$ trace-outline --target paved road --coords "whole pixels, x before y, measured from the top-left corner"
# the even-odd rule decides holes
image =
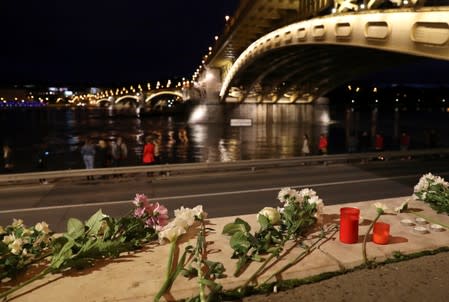
[[[114,216],[123,215],[132,209],[130,202],[136,193],[143,193],[168,207],[171,212],[182,205],[189,207],[202,204],[211,217],[217,217],[255,213],[264,206],[278,206],[276,197],[279,189],[286,186],[297,187],[310,187],[316,190],[326,204],[335,204],[411,195],[413,188],[422,174],[429,172],[449,178],[449,161],[445,158],[427,160],[415,160],[379,161],[362,164],[348,164],[297,166],[252,171],[242,171],[196,175],[148,177],[128,177],[89,181],[60,181],[46,185],[35,184],[0,186],[0,225],[10,224],[13,218],[22,218],[28,226],[45,219],[54,231],[64,231],[67,219],[71,217],[86,219],[100,207],[105,213]]]

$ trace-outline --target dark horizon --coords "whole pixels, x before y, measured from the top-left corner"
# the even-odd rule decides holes
[[[94,86],[120,86],[124,83],[145,83],[177,77],[190,78],[200,63],[203,56],[214,42],[214,35],[222,35],[225,25],[225,15],[233,15],[239,0],[219,0],[211,1],[201,0],[190,2],[108,1],[68,1],[61,2],[46,0],[35,2],[18,1],[3,1],[0,5],[0,34],[2,45],[0,49],[0,62],[2,69],[0,76],[0,86],[35,84],[57,86],[61,85]]]

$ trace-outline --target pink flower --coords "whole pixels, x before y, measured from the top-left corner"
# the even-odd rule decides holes
[[[136,195],[133,201],[133,204],[139,207],[140,206],[146,207],[149,203],[148,199],[145,194],[136,194]]]
[[[134,216],[140,218],[144,216],[146,212],[145,213],[145,208],[141,207],[139,207],[135,209],[134,212]]]

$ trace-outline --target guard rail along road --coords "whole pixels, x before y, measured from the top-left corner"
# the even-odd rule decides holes
[[[317,155],[276,159],[245,160],[229,162],[212,162],[198,163],[166,164],[147,166],[133,166],[109,168],[85,169],[62,170],[43,172],[19,173],[4,174],[0,175],[0,184],[17,184],[35,181],[42,179],[52,180],[73,179],[90,176],[100,176],[115,175],[119,174],[129,176],[136,176],[139,174],[151,173],[169,175],[221,172],[230,171],[242,171],[247,170],[254,171],[258,169],[295,166],[306,164],[323,164],[348,163],[358,163],[377,159],[388,160],[407,158],[423,158],[435,156],[447,156],[449,153],[449,148],[438,148],[436,149],[431,149],[400,151],[373,152],[327,155]]]

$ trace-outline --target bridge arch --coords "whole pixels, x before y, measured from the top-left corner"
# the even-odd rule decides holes
[[[358,75],[383,68],[386,64],[398,64],[426,57],[441,60],[449,60],[449,8],[445,7],[438,10],[427,8],[416,10],[404,9],[332,15],[291,24],[274,31],[253,42],[238,58],[232,66],[224,79],[220,92],[220,100],[224,101],[232,89],[238,87],[242,92],[237,101],[243,102],[249,94],[258,95],[257,99],[272,94],[278,94],[272,98],[276,101],[285,96],[289,98],[288,102],[308,102]],[[258,86],[264,89],[256,91]]]
[[[124,95],[119,97],[114,101],[115,104],[119,104],[119,103],[124,101],[126,99],[132,99],[136,101],[134,101],[135,105],[138,105],[139,101],[139,96],[133,95]]]
[[[149,103],[155,98],[162,95],[173,95],[178,97],[183,100],[184,100],[184,97],[182,93],[178,91],[161,91],[154,93],[150,95],[146,98],[144,102],[147,103]]]

